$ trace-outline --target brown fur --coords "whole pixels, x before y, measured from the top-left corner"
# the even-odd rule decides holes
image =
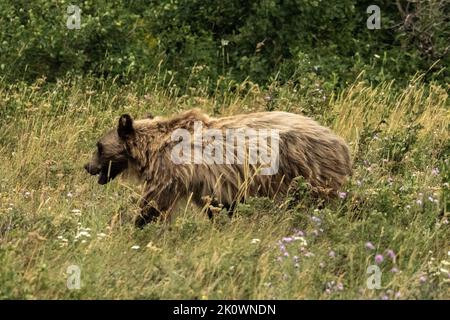
[[[104,171],[107,162],[110,170],[115,168],[113,163],[118,163],[122,166],[124,157],[129,161],[124,169],[138,177],[145,185],[145,191],[142,197],[142,219],[136,223],[141,225],[156,217],[162,212],[170,212],[178,200],[191,195],[196,205],[203,206],[206,202],[232,209],[235,203],[245,200],[249,196],[264,196],[276,198],[287,194],[293,179],[302,175],[315,190],[331,190],[331,193],[336,193],[352,172],[352,164],[348,147],[345,142],[331,131],[309,118],[300,115],[283,112],[265,112],[239,115],[221,118],[212,118],[198,110],[191,110],[169,118],[158,117],[133,121],[127,114],[121,117],[117,131],[112,131],[100,140],[105,156],[102,158],[97,151],[86,168],[90,173],[97,174],[97,170],[88,170],[93,167]],[[201,121],[204,129],[218,129],[223,131],[228,128],[278,129],[280,134],[279,149],[279,171],[273,175],[259,175],[257,166],[241,164],[174,164],[171,159],[171,152],[176,142],[171,140],[171,133],[178,128],[183,128],[192,132],[194,121]]]

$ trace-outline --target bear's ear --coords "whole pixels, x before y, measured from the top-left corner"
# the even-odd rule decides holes
[[[130,115],[126,114],[125,114],[120,117],[117,131],[119,136],[120,137],[125,139],[126,138],[131,135],[134,131],[133,125],[133,121]]]

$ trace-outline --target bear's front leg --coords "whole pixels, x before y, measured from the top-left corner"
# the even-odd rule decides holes
[[[142,207],[140,215],[136,217],[135,221],[135,225],[137,228],[141,228],[145,226],[147,224],[153,222],[155,222],[161,214],[161,212],[157,209],[151,206],[147,206],[143,208]]]
[[[158,188],[158,186],[153,186],[149,185],[149,186],[145,192],[140,203],[141,211],[140,215],[135,219],[135,226],[141,228],[148,223],[154,222],[160,217],[162,213],[165,213],[164,218],[168,220],[170,212],[174,207],[179,196],[178,190],[172,185],[167,185],[162,188]]]

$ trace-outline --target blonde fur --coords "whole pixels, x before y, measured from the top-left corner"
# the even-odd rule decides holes
[[[205,205],[205,199],[212,199],[214,203],[229,206],[233,203],[243,201],[250,196],[264,196],[276,198],[286,195],[294,178],[303,176],[315,190],[330,190],[333,194],[340,188],[352,172],[352,164],[348,147],[344,140],[334,134],[331,130],[304,116],[285,112],[263,112],[219,118],[210,117],[198,110],[194,109],[169,118],[160,118],[137,120],[133,122],[134,133],[127,138],[125,143],[129,158],[128,170],[138,177],[146,185],[141,205],[144,209],[150,206],[160,212],[170,211],[179,199],[191,195],[194,202],[200,206]],[[171,152],[177,142],[171,140],[171,135],[174,130],[181,128],[193,132],[193,126],[195,121],[201,121],[204,129],[216,129],[223,130],[231,128],[272,129],[279,130],[279,171],[273,175],[260,175],[256,165],[242,164],[174,164],[171,160]]]

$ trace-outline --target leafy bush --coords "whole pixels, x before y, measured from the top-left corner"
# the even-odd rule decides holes
[[[119,77],[124,81],[130,81],[145,74],[160,75],[160,71],[168,71],[160,81],[175,83],[183,89],[179,93],[207,84],[210,89],[215,89],[219,80],[226,79],[241,82],[246,79],[261,84],[269,84],[274,81],[289,82],[313,88],[318,82],[332,89],[353,81],[363,70],[365,79],[374,82],[401,78],[422,71],[430,79],[449,82],[450,74],[444,67],[450,63],[448,42],[450,7],[445,0],[411,2],[404,0],[394,2],[386,0],[373,1],[339,0],[261,0],[245,2],[234,0],[227,1],[189,0],[92,1],[72,2],[61,0],[49,2],[44,0],[28,1],[5,0],[0,3],[0,21],[2,28],[0,35],[0,73],[11,81],[23,79],[29,81],[44,76],[51,81],[68,75],[89,73],[103,77]],[[381,30],[370,30],[366,27],[367,7],[376,3],[381,9]],[[66,26],[67,8],[71,3],[81,8],[81,30],[69,30]]]

